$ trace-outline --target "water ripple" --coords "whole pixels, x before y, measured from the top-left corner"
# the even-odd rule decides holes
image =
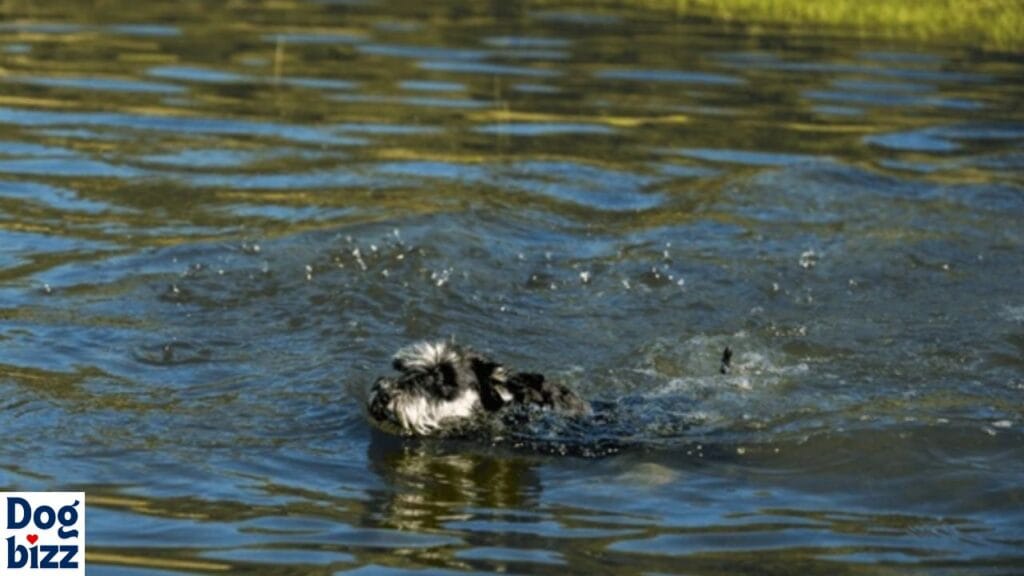
[[[745,84],[743,78],[728,75],[702,72],[687,72],[675,70],[648,70],[626,69],[624,70],[603,70],[595,73],[595,77],[604,80],[619,80],[645,82],[723,86],[733,86]]]
[[[511,3],[255,0],[243,3],[0,3],[0,174],[0,485],[9,490],[88,490],[91,574],[290,573],[648,573],[841,572],[1012,573],[1023,563],[1019,530],[1024,428],[1021,300],[1024,120],[1019,104],[1024,67],[1010,55],[904,38],[723,21],[683,6],[665,13],[634,3],[551,10]],[[498,436],[419,441],[388,436],[370,427],[363,412],[368,388],[400,346],[422,339],[453,339],[577,389],[596,406],[590,419],[569,420],[542,413],[497,430]],[[733,350],[729,374],[720,374],[722,351]]]

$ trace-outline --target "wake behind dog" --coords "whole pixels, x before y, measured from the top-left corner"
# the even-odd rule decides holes
[[[530,427],[538,421],[557,422],[560,429],[586,426],[594,437],[613,442],[629,435],[615,426],[620,419],[614,402],[589,402],[567,386],[549,381],[543,374],[514,370],[473,349],[444,342],[421,342],[400,349],[391,362],[398,376],[378,378],[372,387],[367,403],[367,411],[372,421],[384,431],[404,437],[487,437],[493,440],[499,437],[525,437]],[[724,374],[729,370],[732,351],[727,347],[722,355],[720,371]]]

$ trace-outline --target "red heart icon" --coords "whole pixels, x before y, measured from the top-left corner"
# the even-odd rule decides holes
[[[35,544],[38,539],[38,535],[34,534],[30,534],[26,536],[26,537],[30,544]]]

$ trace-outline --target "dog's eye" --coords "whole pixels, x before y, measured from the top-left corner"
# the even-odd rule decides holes
[[[434,373],[433,381],[436,388],[436,393],[441,397],[448,400],[452,399],[457,395],[460,385],[460,378],[455,366],[448,362],[444,362],[437,367],[438,371]]]

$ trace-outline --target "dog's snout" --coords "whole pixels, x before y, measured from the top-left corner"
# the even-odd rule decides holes
[[[390,403],[392,398],[391,390],[392,386],[392,382],[385,378],[380,378],[374,384],[371,391],[371,396],[369,404],[369,411],[372,416],[379,420],[386,420]]]

